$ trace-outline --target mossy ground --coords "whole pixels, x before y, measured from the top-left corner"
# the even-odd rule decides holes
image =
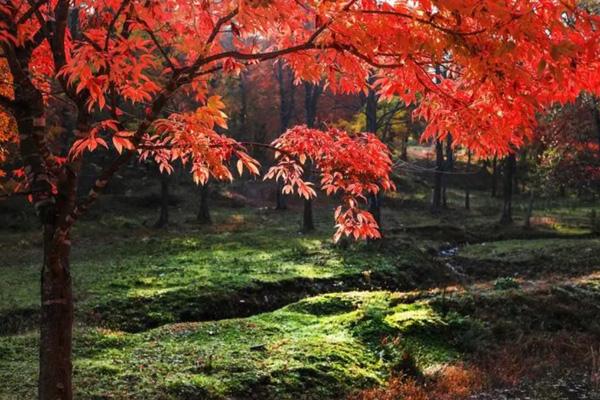
[[[444,261],[436,258],[436,250],[450,243],[499,237],[484,193],[474,193],[474,203],[480,198],[482,204],[470,212],[458,210],[460,192],[451,192],[454,210],[430,216],[418,197],[399,194],[384,212],[387,239],[378,245],[357,244],[346,248],[331,245],[332,223],[328,204],[317,207],[317,234],[300,234],[296,208],[282,213],[251,208],[215,210],[213,227],[200,227],[188,221],[190,212],[183,206],[174,210],[172,227],[164,232],[149,228],[142,221],[152,219],[153,212],[131,213],[127,206],[115,214],[98,214],[96,220],[82,221],[74,235],[73,273],[76,298],[75,363],[75,386],[78,399],[338,399],[356,389],[380,384],[392,373],[406,371],[406,353],[422,373],[457,360],[466,360],[514,333],[577,331],[592,335],[600,334],[597,324],[600,287],[597,275],[565,283],[538,285],[512,281],[513,272],[529,270],[533,264],[548,266],[583,259],[590,261],[585,269],[569,275],[588,275],[598,270],[599,239],[578,237],[589,234],[585,224],[590,205],[550,204],[543,214],[550,221],[526,232],[517,225],[501,229],[505,241],[467,246],[458,255],[476,265],[507,265],[511,268],[495,270],[491,286],[445,295],[444,285],[455,282]],[[0,237],[1,265],[0,304],[0,399],[34,399],[37,356],[36,311],[38,307],[40,244],[37,230],[4,231]],[[437,236],[430,234],[442,225],[448,228]],[[528,240],[537,236],[571,237]],[[399,290],[420,289],[408,294]],[[517,201],[517,217],[522,215]]]
[[[80,328],[76,331],[75,360],[77,399],[227,399],[337,399],[358,388],[381,384],[392,372],[403,372],[405,353],[414,358],[419,371],[433,370],[453,361],[467,360],[483,350],[532,332],[546,334],[566,330],[600,336],[600,310],[596,307],[579,308],[583,303],[596,304],[600,298],[600,278],[596,276],[577,282],[530,290],[490,290],[431,297],[407,303],[404,294],[391,292],[352,292],[328,294],[305,299],[276,311],[247,318],[207,322],[170,324],[141,333],[128,333],[97,328]],[[32,398],[35,388],[36,356],[36,335],[31,333],[0,338],[2,398]]]

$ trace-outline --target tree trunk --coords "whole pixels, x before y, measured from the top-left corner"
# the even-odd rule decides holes
[[[366,131],[376,134],[378,130],[377,113],[378,101],[376,91],[370,87],[365,99],[365,103]],[[369,211],[373,216],[379,226],[380,232],[382,232],[381,219],[381,199],[380,194],[376,195],[370,194],[368,198],[369,204]],[[369,84],[373,83],[373,79],[369,77]]]
[[[444,171],[452,171],[454,166],[453,152],[452,145],[452,137],[449,133],[446,138],[446,158]],[[444,208],[448,208],[447,193],[447,189],[448,181],[447,177],[444,179],[442,179],[442,205]]]
[[[278,61],[276,72],[276,78],[279,86],[280,108],[279,112],[280,116],[280,132],[283,133],[289,128],[295,109],[295,87],[291,73],[288,69],[285,69],[282,63]],[[283,183],[277,180],[276,189],[276,210],[286,210],[287,208],[286,196],[282,193]]]
[[[513,191],[514,175],[516,160],[515,155],[516,154],[512,153],[506,157],[504,161],[503,192],[503,206],[500,224],[507,225],[505,224],[510,224],[513,222],[512,213],[512,199]]]
[[[303,231],[306,232],[310,232],[315,230],[315,228],[313,214],[312,200],[309,200],[305,199],[304,201],[303,220]]]
[[[529,229],[531,226],[531,220],[533,212],[534,199],[535,195],[533,189],[531,189],[529,199],[527,211],[525,219],[525,225],[524,223],[525,228]]]
[[[161,174],[161,205],[159,218],[153,227],[158,228],[163,228],[167,226],[169,222],[169,176],[166,174]]]
[[[513,174],[513,194],[518,195],[520,195],[519,178],[519,174],[520,170],[519,161],[515,154],[515,160]]]
[[[318,103],[319,98],[323,90],[322,86],[318,84],[305,83],[305,114],[307,127],[314,128],[317,115]],[[303,232],[309,232],[315,230],[313,211],[313,202],[309,199],[304,199],[303,209]],[[306,180],[309,181],[312,179],[311,164],[307,163],[305,166],[306,176]]]
[[[58,194],[53,194],[48,161],[51,157],[45,141],[46,123],[43,97],[30,80],[30,76],[22,74],[21,67],[28,65],[30,53],[17,51],[16,59],[9,63],[14,79],[14,100],[18,107],[13,111],[20,139],[19,150],[32,194],[32,202],[39,216],[43,231],[43,262],[41,270],[40,289],[41,300],[40,317],[38,395],[39,400],[72,400],[72,367],[71,363],[73,312],[73,301],[69,263],[70,243],[68,230],[60,231],[57,222],[63,222],[72,208],[75,199],[79,161],[67,160],[70,167],[57,183]]]
[[[470,210],[470,177],[471,176],[467,175],[467,178],[465,186],[465,208],[466,210]],[[467,149],[467,165],[466,170],[468,175],[470,173],[472,157],[471,149]]]
[[[282,189],[284,185],[282,181],[277,181],[276,192],[276,205],[275,209],[278,210],[287,210],[287,203],[286,196],[282,193]]]
[[[209,206],[209,196],[210,194],[209,183],[208,181],[203,185],[201,186],[200,191],[200,206],[199,211],[197,217],[197,223],[204,225],[211,225],[212,223]]]
[[[437,212],[440,210],[442,203],[442,196],[443,174],[444,165],[443,144],[438,138],[435,142],[436,156],[436,168],[434,178],[434,185],[432,195],[431,208],[432,212]]]
[[[54,225],[50,223],[44,226],[44,261],[42,270],[41,285],[40,349],[40,361],[38,392],[39,400],[69,400],[73,399],[72,390],[72,366],[71,362],[72,344],[73,309],[72,284],[70,273],[69,261],[70,245],[68,236],[60,243],[54,245],[53,240],[56,231]]]
[[[381,231],[381,197],[379,194],[375,195],[370,193],[369,198],[369,212],[372,214],[380,229]]]
[[[498,170],[498,166],[497,157],[496,154],[493,158],[492,163],[492,173],[491,192],[491,196],[496,198],[497,194],[497,190]]]
[[[402,135],[401,142],[401,146],[400,159],[403,161],[408,161],[408,148],[409,132],[408,130]]]

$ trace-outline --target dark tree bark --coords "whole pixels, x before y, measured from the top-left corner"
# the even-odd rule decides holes
[[[197,217],[197,223],[204,225],[211,225],[212,221],[210,213],[209,202],[209,198],[210,192],[209,183],[208,180],[205,184],[200,187],[200,206],[199,211]]]
[[[442,203],[442,188],[443,184],[444,162],[443,142],[438,139],[435,140],[436,160],[436,167],[434,177],[434,185],[432,195],[431,208],[432,212],[437,212],[441,209]]]
[[[163,173],[160,177],[161,185],[160,202],[161,200],[160,212],[159,217],[157,221],[154,226],[156,228],[162,228],[166,227],[169,223],[169,179],[169,174]]]
[[[289,128],[293,115],[295,107],[295,86],[290,71],[284,68],[281,62],[277,63],[276,78],[279,86],[280,106],[280,132],[283,133]],[[276,210],[287,210],[287,205],[286,196],[282,193],[283,183],[278,181],[276,191]]]
[[[454,167],[454,158],[452,144],[452,135],[448,134],[446,138],[446,158],[444,171],[447,172],[452,171]],[[448,181],[447,177],[442,177],[442,205],[444,208],[448,208],[447,193],[447,189]]]
[[[241,129],[240,136],[249,141],[254,141],[254,139],[250,134],[248,130],[248,105],[246,83],[244,74],[242,73],[240,76],[239,86],[240,100],[240,113],[239,115],[240,131]]]
[[[516,158],[514,153],[512,153],[506,157],[504,161],[503,186],[503,206],[500,220],[500,224],[506,225],[513,223],[512,206],[513,189],[514,179],[514,175],[516,164]]]
[[[493,197],[497,197],[497,191],[498,171],[498,164],[497,155],[494,155],[492,162],[492,170],[491,191],[491,196]]]
[[[525,218],[525,220],[524,227],[528,229],[531,228],[531,220],[533,212],[534,201],[535,197],[535,193],[533,189],[531,189],[529,194],[529,198],[527,212]]]
[[[55,244],[56,227],[52,221],[53,217],[48,215],[49,220],[44,224],[44,258],[41,281],[40,350],[40,365],[38,395],[41,400],[53,399],[68,400],[72,399],[72,366],[71,362],[72,346],[73,304],[72,285],[69,262],[70,245],[68,236],[59,242]]]
[[[403,161],[408,161],[408,148],[409,132],[408,130],[402,134],[401,141],[400,159]]]
[[[319,98],[323,90],[322,86],[309,83],[305,83],[305,103],[306,123],[307,127],[312,128],[315,126]],[[309,232],[315,230],[312,199],[304,199],[303,210],[303,232]],[[306,173],[306,178],[309,182],[312,177],[311,166],[309,162],[305,167]]]
[[[470,210],[471,206],[470,205],[470,179],[469,179],[467,179],[465,185],[465,208],[466,210]],[[471,170],[472,153],[470,149],[467,149],[467,165],[466,169],[467,173],[470,174]],[[468,174],[469,178],[471,177]]]
[[[280,181],[277,181],[276,192],[276,205],[275,209],[278,210],[287,210],[287,201],[286,197],[282,192],[284,184]]]
[[[377,105],[378,100],[376,91],[370,87],[364,100],[365,104],[366,131],[376,134],[378,130],[377,110],[378,104]],[[381,214],[381,205],[382,199],[380,194],[376,195],[370,194],[368,199],[369,203],[369,211],[373,216],[379,226],[380,232],[382,227]],[[374,82],[370,77],[369,82],[370,83]]]
[[[56,177],[58,194],[53,194],[50,178],[52,174],[51,170],[54,166],[45,139],[46,129],[45,110],[42,95],[30,80],[30,73],[27,69],[30,60],[32,49],[23,47],[16,48],[6,47],[7,61],[13,77],[14,87],[19,89],[14,91],[14,107],[10,111],[15,119],[20,138],[19,149],[32,196],[33,203],[43,229],[43,259],[40,284],[41,304],[39,355],[38,398],[42,400],[72,400],[72,367],[71,363],[73,312],[73,302],[69,264],[70,237],[68,229],[62,229],[61,225],[72,209],[75,198],[77,183],[77,176],[80,166],[79,161],[69,161],[69,168],[63,175]],[[76,128],[83,129],[83,117],[88,114],[83,112]]]

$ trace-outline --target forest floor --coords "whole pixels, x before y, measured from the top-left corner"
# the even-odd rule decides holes
[[[108,196],[74,233],[73,273],[76,304],[74,375],[76,399],[345,399],[420,399],[543,400],[600,399],[600,239],[588,230],[591,205],[568,199],[538,203],[532,229],[522,229],[523,204],[517,199],[515,224],[504,228],[495,224],[500,204],[483,192],[472,193],[472,211],[463,211],[460,191],[450,191],[450,210],[429,214],[424,196],[394,194],[383,211],[385,240],[370,244],[334,245],[331,241],[333,227],[330,203],[317,203],[317,232],[306,234],[299,231],[300,209],[293,201],[288,211],[274,211],[262,205],[218,199],[211,226],[199,226],[193,221],[195,209],[187,188],[178,193],[185,199],[172,207],[170,227],[161,231],[149,227],[157,211],[144,195]],[[27,213],[6,211],[0,238],[0,400],[35,398],[37,365],[37,324],[39,300],[40,235]]]

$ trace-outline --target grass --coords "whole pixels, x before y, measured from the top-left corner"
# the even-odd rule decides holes
[[[600,334],[598,307],[577,308],[600,299],[600,279],[596,276],[583,281],[534,290],[500,291],[494,289],[446,296],[440,295],[407,303],[405,294],[381,291],[333,293],[308,298],[274,311],[246,318],[220,321],[170,324],[140,333],[129,333],[98,328],[80,328],[76,331],[75,354],[75,377],[76,397],[82,399],[249,399],[339,399],[345,393],[384,382],[391,373],[405,371],[407,353],[413,359],[418,370],[424,372],[438,369],[449,363],[476,357],[477,351],[531,332],[555,332],[569,329],[594,335]],[[33,398],[36,368],[36,334],[30,333],[25,335],[0,337],[0,351],[4,356],[0,361],[0,399]]]
[[[600,265],[600,238],[592,238],[588,239],[541,239],[519,240],[506,240],[464,246],[459,253],[461,257],[483,262],[488,261],[507,263],[537,263],[570,265],[591,262]]]
[[[400,242],[394,249],[395,254],[371,250],[342,249],[333,245],[328,232],[306,235],[293,231],[275,215],[264,221],[262,214],[246,211],[219,217],[226,220],[238,222],[234,230],[224,230],[223,226],[206,230],[182,230],[162,232],[144,228],[116,227],[108,237],[109,228],[94,226],[78,232],[72,264],[77,313],[86,322],[117,329],[135,331],[171,322],[224,318],[256,312],[255,306],[274,308],[298,299],[306,294],[348,287],[366,287],[390,284],[407,285],[410,268],[417,266],[427,269],[433,263],[418,250]],[[39,253],[25,247],[21,257],[15,255],[12,266],[4,269],[3,278],[0,282],[0,316],[22,311],[21,315],[33,314],[39,303],[38,289]],[[28,324],[20,319],[10,322],[6,320],[4,330],[18,330],[16,324]],[[36,247],[36,242],[28,242],[25,246]]]
[[[96,221],[82,221],[74,235],[73,273],[76,300],[75,363],[76,398],[85,399],[337,399],[356,389],[382,384],[391,374],[411,372],[426,373],[449,363],[477,356],[477,352],[511,338],[509,334],[569,330],[599,335],[597,307],[600,290],[598,278],[532,289],[503,270],[494,271],[492,286],[484,291],[470,290],[452,295],[433,294],[425,289],[448,284],[448,268],[433,256],[437,248],[462,237],[497,237],[496,216],[486,209],[497,204],[483,193],[474,193],[474,211],[460,210],[460,191],[449,191],[452,209],[433,216],[419,207],[427,196],[417,196],[399,210],[384,209],[384,225],[389,233],[385,242],[374,246],[359,244],[344,248],[331,244],[332,223],[329,207],[317,207],[317,233],[306,235],[299,232],[300,214],[294,209],[284,213],[253,209],[217,210],[212,214],[217,222],[214,227],[199,227],[188,221],[190,212],[183,206],[173,211],[173,228],[160,232],[146,227],[155,215],[148,210],[131,214],[126,206],[115,214],[95,214]],[[37,361],[36,317],[39,301],[40,238],[35,230],[16,230],[0,236],[0,251],[3,255],[0,292],[0,400],[34,398]],[[543,212],[553,223],[529,232],[516,225],[501,231],[502,235],[522,238],[470,245],[459,250],[460,259],[470,261],[478,271],[492,265],[549,268],[561,263],[581,275],[584,271],[572,268],[574,264],[590,260],[589,269],[595,269],[600,240],[578,236],[588,233],[584,220],[590,207],[555,203]],[[548,232],[573,238],[529,239]],[[421,289],[410,295],[386,290]],[[401,192],[389,206],[408,199]],[[447,227],[440,234],[430,235],[439,226]]]
[[[213,322],[172,324],[142,333],[134,334],[95,328],[84,328],[77,331],[75,347],[75,361],[77,398],[88,399],[106,398],[157,399],[215,398],[308,399],[335,398],[354,389],[381,383],[397,362],[402,352],[399,348],[382,345],[382,339],[387,336],[405,335],[399,346],[415,354],[420,367],[446,362],[457,355],[443,341],[418,334],[415,326],[399,323],[407,315],[403,306],[393,306],[398,296],[388,292],[349,292],[309,298],[276,311],[244,319],[236,319]],[[17,398],[31,397],[35,388],[35,334],[29,334],[16,337],[0,337],[0,349],[9,356],[0,363],[0,377],[10,392],[0,393],[6,399],[11,392]],[[436,326],[443,323],[424,304],[410,307],[418,310],[420,323]]]
[[[352,389],[380,383],[386,376],[387,366],[394,361],[383,356],[380,340],[386,333],[401,332],[400,328],[392,322],[394,310],[390,305],[395,296],[387,292],[350,292],[307,299],[276,311],[244,319],[236,319],[213,322],[173,324],[138,334],[88,328],[77,330],[75,350],[75,359],[77,397],[85,399],[98,398],[184,398],[247,398],[253,396],[266,399],[319,398],[333,398]],[[10,361],[3,361],[0,376],[18,398],[31,396],[35,384],[35,334],[0,338],[0,349],[8,352]],[[17,376],[8,371],[22,371]]]

